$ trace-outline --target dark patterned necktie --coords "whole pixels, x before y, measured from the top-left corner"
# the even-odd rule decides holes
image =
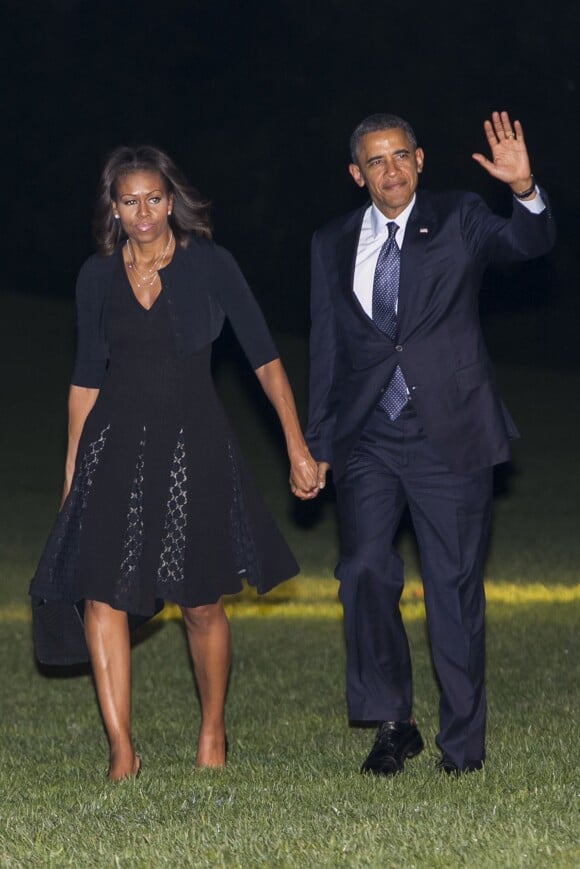
[[[395,239],[399,226],[392,221],[387,224],[389,235],[380,251],[376,266],[373,284],[372,311],[372,319],[381,330],[393,340],[396,336],[397,324],[397,305],[400,269],[400,251]],[[401,370],[398,365],[379,402],[380,407],[386,412],[392,421],[396,420],[408,400],[408,390]]]

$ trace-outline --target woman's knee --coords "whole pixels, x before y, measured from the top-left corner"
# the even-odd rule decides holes
[[[84,601],[84,619],[91,618],[96,620],[103,621],[117,620],[121,621],[127,618],[126,612],[115,609],[107,603],[100,601],[88,599]]]
[[[220,598],[216,603],[194,607],[182,607],[182,611],[185,624],[188,630],[199,631],[205,631],[210,630],[216,623],[225,619],[225,614],[222,603]]]

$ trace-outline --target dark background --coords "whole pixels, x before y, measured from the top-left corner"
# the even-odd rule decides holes
[[[484,313],[550,308],[550,331],[557,330],[555,312],[567,326],[557,344],[567,346],[576,360],[576,330],[570,328],[570,316],[577,316],[576,265],[579,231],[578,113],[580,4],[573,2],[376,2],[345,0],[217,0],[213,2],[48,0],[38,3],[4,0],[2,8],[3,124],[2,289],[72,295],[77,269],[91,250],[90,224],[98,176],[108,150],[120,144],[153,143],[168,151],[196,186],[212,199],[216,240],[233,250],[274,328],[302,334],[308,324],[308,264],[310,235],[317,226],[364,201],[346,173],[348,137],[353,126],[367,114],[386,109],[410,119],[427,154],[423,186],[475,189],[498,211],[510,211],[510,194],[471,160],[472,151],[487,151],[481,123],[493,109],[506,108],[523,123],[536,177],[549,190],[560,233],[557,251],[531,265],[493,269],[485,284]]]

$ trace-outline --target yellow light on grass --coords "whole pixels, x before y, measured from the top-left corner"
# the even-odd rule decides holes
[[[240,594],[224,598],[225,611],[231,618],[303,618],[338,619],[342,617],[342,610],[338,597],[338,582],[332,578],[302,576],[287,581],[263,596],[257,594],[249,585]],[[513,606],[535,604],[559,604],[580,602],[580,584],[573,585],[532,583],[517,583],[488,580],[485,584],[487,602],[495,604]],[[411,579],[406,582],[401,601],[401,609],[404,619],[410,621],[425,618],[422,583],[417,579]],[[24,604],[6,604],[0,608],[0,623],[31,621],[30,606]],[[162,620],[170,620],[182,618],[179,606],[168,603],[156,618]]]

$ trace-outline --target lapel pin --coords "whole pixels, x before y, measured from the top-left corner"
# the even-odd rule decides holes
[[[419,229],[419,233],[422,234],[428,234],[429,230],[427,227],[420,227]]]

